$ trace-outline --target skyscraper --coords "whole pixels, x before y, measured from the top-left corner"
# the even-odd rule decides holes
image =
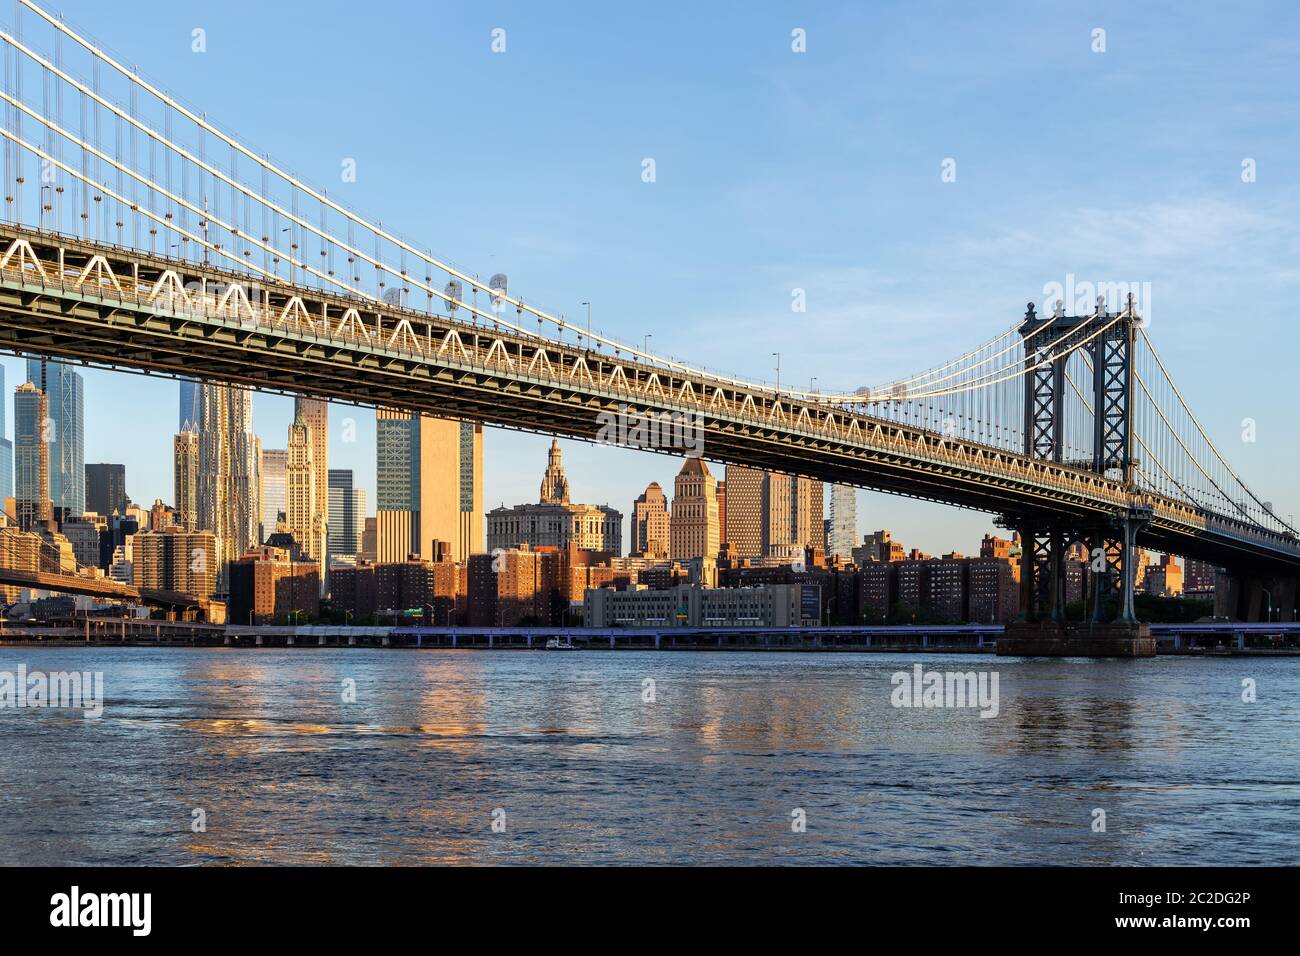
[[[365,490],[353,488],[353,472],[349,469],[332,469],[328,471],[329,487],[329,521],[327,535],[327,550],[330,555],[355,555],[361,550],[361,539],[364,528],[365,508]]]
[[[836,484],[831,486],[830,515],[830,536],[826,543],[827,555],[838,555],[848,559],[858,542],[856,511],[856,488],[846,485]]]
[[[328,467],[328,402],[316,399],[295,397],[295,420],[302,420],[309,430],[312,452],[312,477],[314,488],[314,500],[318,518],[323,530],[327,535],[329,518],[328,505],[329,500]],[[312,554],[314,558],[322,562],[325,556],[322,549],[321,555]]]
[[[287,469],[288,453],[287,449],[263,449],[260,473],[262,490],[261,541],[265,542],[275,530],[279,516],[287,511]]]
[[[179,382],[179,404],[178,431],[198,430],[201,414],[201,383],[196,380],[182,379]]]
[[[432,561],[434,539],[451,543],[453,560],[459,562],[483,550],[484,534],[482,495],[482,426],[477,423],[432,418],[389,409],[377,410],[376,435],[377,469],[377,557],[380,562],[404,561],[412,552]]]
[[[323,508],[317,503],[314,460],[313,435],[311,426],[300,416],[289,428],[286,473],[286,528],[297,542],[304,556],[323,565],[326,547],[326,532]]]
[[[652,481],[643,494],[635,498],[631,519],[631,553],[661,559],[668,556],[671,526],[667,499],[660,485]]]
[[[823,482],[728,464],[726,475],[727,539],[741,557],[799,558],[806,546],[825,547],[825,539]]]
[[[177,524],[185,530],[197,530],[198,523],[199,467],[199,434],[192,429],[176,433],[173,442],[174,491],[174,505]]]
[[[47,401],[49,456],[49,492],[55,518],[81,515],[85,510],[84,425],[84,392],[82,375],[69,367],[42,359],[27,359],[27,380],[46,393]]]
[[[16,516],[20,530],[29,531],[40,526],[51,518],[51,505],[49,493],[49,463],[50,443],[46,441],[46,424],[48,416],[48,398],[33,384],[29,382],[17,387],[14,398],[15,416],[15,486]]]
[[[85,510],[107,517],[117,511],[124,513],[128,504],[125,480],[125,468],[123,464],[94,463],[85,465]]]
[[[674,560],[688,560],[698,557],[715,559],[720,549],[718,509],[716,495],[716,480],[701,458],[692,457],[687,459],[676,477],[670,524],[670,557]]]
[[[261,512],[256,439],[253,433],[252,392],[242,387],[201,383],[200,387],[199,470],[198,520],[200,529],[213,531],[217,539],[217,558],[223,583],[225,564],[239,557],[255,544]]]
[[[757,469],[728,464],[726,470],[727,542],[735,548],[737,554],[743,557],[757,557],[763,555],[763,507],[765,487],[765,472]]]

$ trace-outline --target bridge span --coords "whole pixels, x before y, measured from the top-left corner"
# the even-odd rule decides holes
[[[29,35],[0,31],[15,68],[5,74],[4,156],[10,181],[0,221],[0,349],[21,354],[485,422],[503,427],[682,453],[985,511],[1022,535],[1022,618],[1064,628],[1064,555],[1078,541],[1094,557],[1094,621],[1133,625],[1134,555],[1138,544],[1229,568],[1220,602],[1231,615],[1258,615],[1263,595],[1285,615],[1294,608],[1300,571],[1300,534],[1238,475],[1193,413],[1150,337],[1133,295],[1028,307],[1009,327],[964,354],[920,373],[831,393],[752,381],[630,345],[525,300],[501,273],[485,281],[329,197],[181,103],[32,0],[17,2],[58,53],[51,59]],[[80,105],[79,124],[64,123],[50,92]]]

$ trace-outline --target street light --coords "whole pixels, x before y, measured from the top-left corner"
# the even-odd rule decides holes
[[[779,396],[780,388],[780,352],[774,352],[770,354],[776,358],[776,391]]]
[[[586,301],[581,303],[581,305],[585,306],[587,311],[587,345],[589,349],[591,346],[591,301]]]

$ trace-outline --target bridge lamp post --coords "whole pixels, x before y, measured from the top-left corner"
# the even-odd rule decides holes
[[[585,301],[580,304],[586,307],[587,321],[587,346],[589,350],[591,346],[591,301]]]
[[[779,396],[780,386],[780,352],[774,352],[770,354],[776,358],[776,392]]]

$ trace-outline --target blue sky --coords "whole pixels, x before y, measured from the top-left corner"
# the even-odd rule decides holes
[[[528,300],[577,318],[591,299],[596,328],[702,364],[770,380],[773,351],[781,351],[782,379],[832,389],[888,380],[950,358],[1012,324],[1047,283],[1079,279],[1152,283],[1151,334],[1188,400],[1231,461],[1282,516],[1299,511],[1295,373],[1300,272],[1300,16],[1290,4],[824,3],[560,3],[244,2],[163,4],[130,0],[67,0],[51,7],[209,118],[342,200],[480,275],[503,271]],[[120,374],[87,372],[87,461],[124,461],[134,500],[170,499],[176,384]],[[670,458],[563,442],[574,497],[627,509],[650,479],[669,487],[678,464]],[[972,551],[989,517],[862,492],[859,529],[892,528],[909,547]],[[549,439],[488,431],[486,503],[535,501]],[[330,466],[354,468],[374,507],[373,413],[334,409]],[[292,400],[259,395],[255,420],[266,447],[283,447]],[[357,420],[357,442],[338,441],[343,417]],[[807,314],[790,312],[793,288],[806,289]],[[340,184],[340,163],[356,159],[357,182]],[[194,27],[207,31],[207,53],[190,51]],[[1257,442],[1241,441],[1241,420],[1256,419]],[[506,30],[506,52],[491,53],[491,30]],[[807,52],[791,52],[792,29],[806,30]],[[20,362],[4,358],[10,388],[22,378]],[[1258,181],[1242,183],[1242,160],[1255,159]],[[956,182],[940,181],[945,158],[956,160]],[[642,182],[643,159],[655,159],[656,182]],[[1093,29],[1105,29],[1106,52],[1093,53]]]

